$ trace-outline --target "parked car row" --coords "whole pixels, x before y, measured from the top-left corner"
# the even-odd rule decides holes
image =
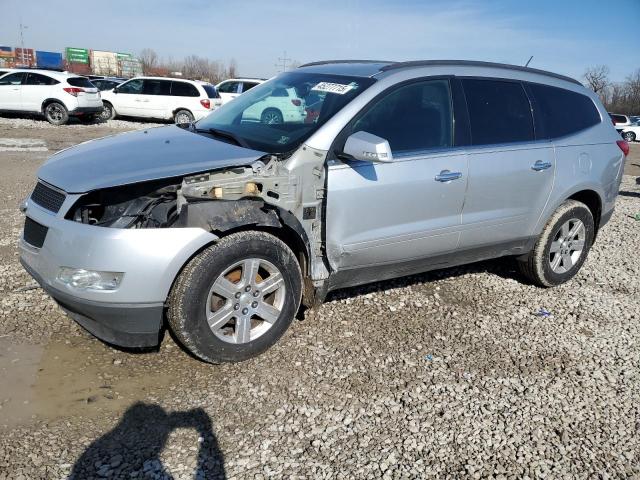
[[[152,119],[173,120],[177,123],[187,123],[201,119],[220,106],[264,81],[260,79],[230,79],[219,84],[224,93],[220,94],[215,86],[203,81],[158,77],[139,77],[128,80],[116,77],[82,76],[67,72],[33,69],[0,69],[0,112],[18,112],[43,115],[53,125],[63,125],[73,116],[85,121],[93,121],[98,115],[103,121],[120,116],[127,116]],[[293,92],[283,91],[280,99],[268,102],[248,113],[257,121],[281,123],[285,120],[303,122],[305,117],[304,102]]]

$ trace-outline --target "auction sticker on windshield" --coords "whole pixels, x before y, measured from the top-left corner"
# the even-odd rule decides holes
[[[326,82],[320,82],[314,86],[311,90],[314,91],[328,92],[329,93],[344,94],[348,92],[354,88],[352,84],[344,85],[346,84],[341,84]]]

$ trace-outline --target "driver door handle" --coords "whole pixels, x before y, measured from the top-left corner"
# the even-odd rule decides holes
[[[552,164],[549,162],[543,162],[540,160],[538,160],[531,166],[532,170],[537,171],[542,171],[551,168]]]
[[[443,182],[444,183],[459,179],[463,176],[461,172],[452,172],[448,170],[442,170],[439,174],[435,176],[435,180],[439,182]]]

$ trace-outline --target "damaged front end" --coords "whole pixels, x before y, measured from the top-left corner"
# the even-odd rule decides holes
[[[268,230],[284,239],[298,256],[307,281],[304,295],[308,299],[316,298],[316,289],[329,277],[324,257],[322,214],[324,195],[324,170],[321,166],[324,154],[303,147],[298,153],[285,161],[277,156],[267,155],[248,166],[228,168],[186,176],[101,189],[82,195],[65,216],[68,220],[100,227],[123,229],[198,228],[220,237],[236,231],[250,229]]]

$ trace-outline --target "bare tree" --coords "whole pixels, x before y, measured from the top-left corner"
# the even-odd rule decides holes
[[[584,75],[584,77],[588,87],[590,88],[596,93],[602,96],[609,85],[610,85],[609,76],[610,71],[608,66],[604,65],[598,65],[587,69]]]
[[[227,69],[227,77],[230,78],[234,78],[238,76],[237,67],[237,61],[233,58],[229,61],[229,65]]]
[[[149,48],[144,48],[140,53],[139,58],[142,63],[144,73],[146,74],[148,71],[156,67],[158,62],[158,55],[154,50]]]

